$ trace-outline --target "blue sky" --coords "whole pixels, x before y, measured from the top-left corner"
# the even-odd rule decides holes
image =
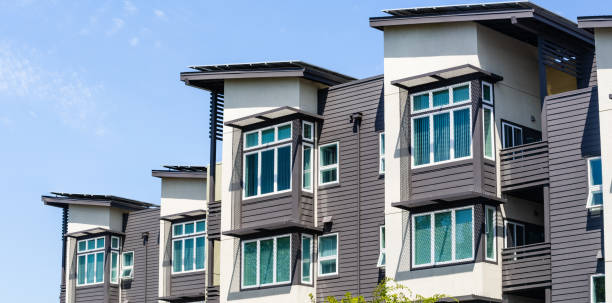
[[[467,1],[220,1],[47,1],[6,1],[0,2],[0,158],[5,173],[0,175],[4,218],[0,222],[0,227],[7,232],[0,254],[3,265],[0,289],[5,301],[55,301],[59,291],[61,240],[61,213],[59,209],[43,206],[40,196],[51,191],[110,194],[159,203],[159,181],[151,177],[150,171],[164,164],[208,164],[208,93],[183,85],[178,75],[190,65],[283,60],[302,60],[356,77],[366,77],[382,73],[382,32],[368,27],[368,17],[381,15],[381,9],[463,3]],[[607,1],[568,1],[551,0],[536,2],[572,20],[577,16],[612,13]]]

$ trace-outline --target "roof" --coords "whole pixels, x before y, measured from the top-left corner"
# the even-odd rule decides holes
[[[391,81],[391,84],[402,88],[407,89],[423,85],[427,85],[448,80],[459,77],[470,75],[477,75],[486,77],[495,82],[503,80],[501,76],[491,73],[469,64],[463,65],[427,73]]]
[[[223,92],[223,84],[225,79],[273,78],[294,77],[300,77],[329,86],[344,83],[355,80],[355,78],[314,65],[301,61],[280,61],[276,62],[266,62],[238,63],[215,65],[189,66],[195,72],[181,72],[180,79],[188,85],[211,91],[219,92]]]
[[[202,179],[207,179],[207,166],[189,166],[167,165],[162,166],[167,170],[152,170],[152,176],[160,178],[179,178]]]
[[[141,210],[157,206],[154,204],[126,198],[110,195],[85,194],[77,193],[68,193],[52,192],[50,193],[56,196],[42,196],[41,198],[45,205],[60,207],[65,207],[71,205],[85,205],[92,206],[115,207],[130,210]]]
[[[322,116],[314,114],[288,106],[284,106],[278,108],[258,113],[226,122],[225,125],[237,128],[242,128],[251,125],[276,119],[293,115],[312,118],[319,121],[324,120]]]
[[[538,31],[547,31],[551,29],[587,43],[593,44],[593,35],[588,31],[578,28],[577,24],[561,16],[528,1],[513,1],[509,2],[481,3],[455,5],[422,7],[404,8],[383,10],[388,16],[370,18],[370,26],[382,30],[387,26],[406,25],[471,21],[479,22],[485,25],[495,25],[496,21],[503,21],[506,26],[509,19],[513,25],[521,21],[530,20],[525,24],[529,30]],[[513,29],[511,26],[509,30],[521,30],[516,25]]]
[[[584,16],[578,17],[578,27],[581,28],[597,28],[612,27],[612,15],[603,15],[599,16]]]

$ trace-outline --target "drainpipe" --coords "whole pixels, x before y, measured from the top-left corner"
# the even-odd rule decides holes
[[[357,248],[357,266],[358,274],[360,271],[360,246],[361,212],[361,205],[360,198],[361,194],[360,189],[360,160],[361,156],[360,143],[360,128],[363,114],[361,112],[357,112],[350,115],[350,122],[353,123],[353,131],[357,136],[357,186],[357,239],[358,243]],[[361,295],[360,283],[360,279],[358,277],[357,282],[357,294]]]
[[[144,296],[144,302],[146,303],[147,301],[147,293],[148,295],[147,289],[147,285],[148,283],[146,282],[148,275],[148,246],[149,232],[145,232],[141,233],[141,236],[145,250],[145,273],[144,277],[145,281]]]

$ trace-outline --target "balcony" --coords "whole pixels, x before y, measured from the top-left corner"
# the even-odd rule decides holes
[[[529,245],[510,248],[506,248],[502,250],[502,288],[503,292],[523,292],[550,287],[551,283],[551,254],[550,243],[538,243]]]
[[[533,143],[508,148],[500,150],[500,160],[501,190],[505,193],[519,192],[541,187],[543,185],[547,184],[549,176],[548,171],[548,141],[541,141]]]

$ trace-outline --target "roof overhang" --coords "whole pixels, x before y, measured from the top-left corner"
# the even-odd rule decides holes
[[[206,296],[204,292],[196,292],[194,293],[186,294],[170,296],[158,297],[158,300],[163,301],[176,303],[189,302],[193,302],[197,300],[201,301],[206,299]],[[201,274],[204,275],[204,273]]]
[[[78,238],[88,236],[94,236],[96,235],[110,233],[120,235],[125,235],[125,233],[118,231],[114,231],[110,229],[101,227],[98,227],[94,228],[65,234],[64,236],[67,237]]]
[[[392,85],[409,90],[419,86],[430,85],[434,85],[437,83],[441,83],[461,77],[475,76],[473,77],[483,77],[492,82],[497,82],[503,80],[503,77],[493,73],[484,70],[469,64],[462,65],[419,75],[413,76],[391,81]]]
[[[225,121],[225,125],[240,129],[248,126],[260,123],[278,119],[294,115],[297,117],[308,118],[319,121],[323,120],[322,116],[314,114],[288,106],[284,106],[278,108],[262,112],[226,122]]]
[[[607,28],[612,27],[612,15],[603,15],[601,16],[586,16],[578,17],[578,27],[587,29],[590,28]]]
[[[240,238],[258,235],[263,234],[275,233],[288,232],[303,232],[316,234],[320,234],[324,231],[322,227],[318,227],[310,226],[300,223],[289,220],[283,221],[272,223],[256,226],[243,228],[222,232],[223,235],[231,236]]]
[[[110,195],[96,195],[78,194],[56,193],[52,193],[57,196],[42,196],[41,199],[45,205],[64,208],[73,205],[96,206],[109,207],[113,207],[131,211],[146,209],[151,207],[155,207],[156,205],[149,203],[124,198]]]
[[[197,210],[193,210],[191,211],[174,214],[167,215],[159,218],[161,219],[159,220],[170,221],[174,221],[184,219],[189,219],[191,218],[205,216],[207,213],[207,211],[203,209],[199,209]]]
[[[153,177],[164,178],[175,178],[198,179],[206,179],[207,177],[207,173],[205,172],[194,172],[182,171],[162,170],[152,170],[152,175]]]
[[[411,199],[404,201],[392,203],[392,206],[402,209],[406,210],[410,210],[416,208],[427,206],[438,205],[443,204],[441,205],[457,202],[459,202],[471,199],[477,199],[482,202],[486,202],[496,204],[501,204],[506,202],[506,200],[494,196],[479,192],[473,191],[467,191],[469,192],[451,194],[437,195],[433,195],[429,197],[425,198],[415,199]]]

